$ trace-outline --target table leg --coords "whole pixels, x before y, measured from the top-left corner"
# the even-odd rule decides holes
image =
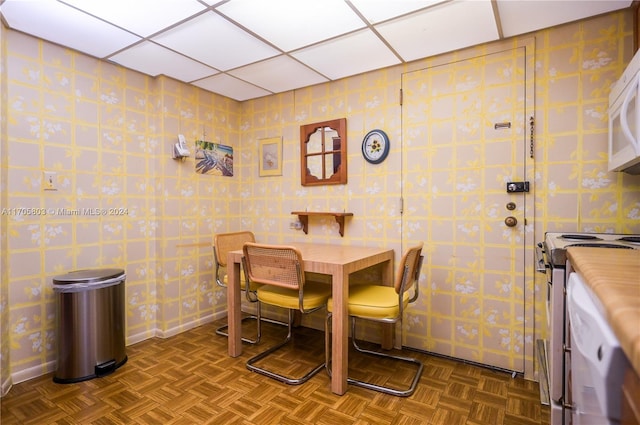
[[[240,280],[241,276],[240,269],[240,264],[229,258],[227,263],[228,265],[227,307],[228,333],[228,356],[235,357],[242,355],[241,327],[241,299]]]
[[[348,356],[348,313],[347,309],[348,289],[348,275],[342,269],[332,275],[332,296],[333,302],[332,325],[332,366],[331,389],[333,393],[340,395],[344,394],[347,390]]]

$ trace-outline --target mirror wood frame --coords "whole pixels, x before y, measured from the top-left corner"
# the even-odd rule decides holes
[[[318,122],[300,126],[300,136],[301,182],[302,186],[309,186],[339,184],[347,184],[347,145],[346,118]],[[339,149],[326,150],[324,142],[321,152],[308,152],[308,144],[313,133],[327,127],[337,131],[340,142]],[[325,159],[327,155],[332,155],[331,161],[338,161],[338,165],[333,174],[325,178],[320,178],[311,174],[308,165],[308,160],[312,157],[320,157],[322,160],[322,169],[325,170]]]

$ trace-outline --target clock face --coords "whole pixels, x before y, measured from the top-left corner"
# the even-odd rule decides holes
[[[381,163],[387,156],[389,152],[389,140],[385,132],[381,130],[372,130],[364,137],[362,145],[362,152],[365,159],[369,162],[373,164]]]

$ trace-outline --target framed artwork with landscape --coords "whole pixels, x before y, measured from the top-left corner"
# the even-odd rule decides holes
[[[226,176],[233,177],[233,147],[201,140],[197,140],[195,144],[196,149],[195,154],[195,165],[196,173],[203,174]]]

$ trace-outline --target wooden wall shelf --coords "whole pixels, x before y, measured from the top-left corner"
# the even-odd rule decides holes
[[[353,213],[349,213],[345,212],[341,213],[337,212],[313,212],[299,211],[295,211],[290,214],[294,215],[298,215],[299,220],[302,224],[304,233],[308,235],[308,220],[309,216],[334,216],[336,221],[339,225],[339,232],[341,236],[344,236],[344,221],[345,217],[353,216]]]

